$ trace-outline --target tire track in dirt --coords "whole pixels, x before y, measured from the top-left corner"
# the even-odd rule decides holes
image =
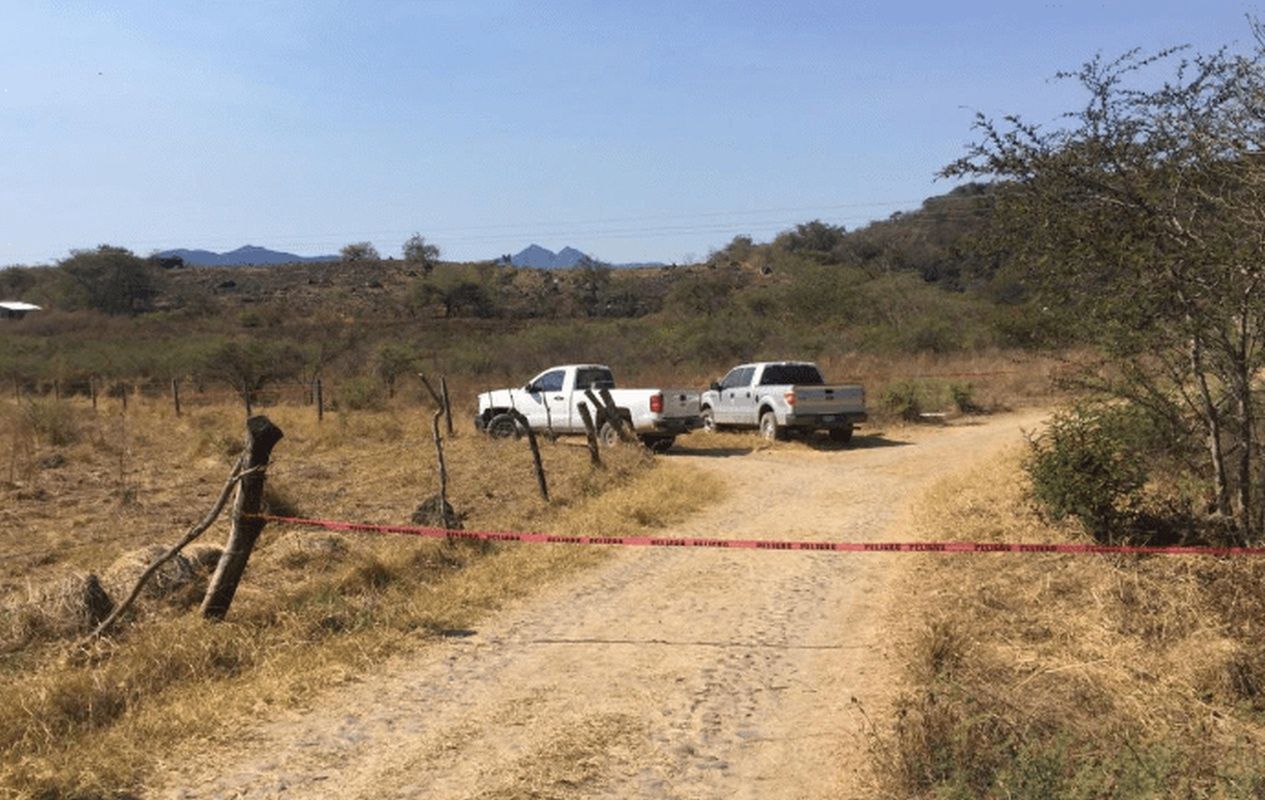
[[[392,662],[357,684],[331,690],[314,709],[256,725],[241,749],[171,766],[153,797],[513,798],[522,797],[806,798],[852,796],[849,774],[864,767],[863,719],[853,697],[874,714],[887,697],[885,636],[879,625],[887,583],[907,555],[629,549],[565,585],[554,586],[501,613],[468,638],[454,638]],[[925,486],[972,460],[1019,441],[1019,428],[1034,426],[1041,416],[1032,412],[947,428],[902,430],[885,437],[858,437],[854,447],[837,452],[789,448],[739,456],[673,455],[722,478],[731,490],[726,501],[695,516],[681,531],[714,537],[871,540],[898,538],[907,507]]]

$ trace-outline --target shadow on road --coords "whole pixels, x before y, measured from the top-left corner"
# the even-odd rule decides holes
[[[594,644],[625,645],[659,645],[663,646],[765,649],[794,650],[840,650],[857,648],[861,645],[823,645],[775,643],[755,641],[726,641],[612,638],[540,638],[521,641],[526,644],[553,645],[590,645]]]
[[[814,451],[823,452],[835,452],[909,446],[913,442],[887,438],[882,432],[868,435],[856,436],[847,444],[833,442],[823,437],[815,437],[808,439],[798,439],[771,447],[763,443],[748,445],[732,445],[712,447],[693,447],[677,444],[665,455],[675,455],[717,458],[722,458],[748,455],[759,450],[776,450],[780,448],[802,446]]]

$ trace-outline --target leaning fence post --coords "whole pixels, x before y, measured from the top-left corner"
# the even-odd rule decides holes
[[[247,417],[250,418],[253,414],[251,396],[252,392],[249,383],[244,380],[241,388]]]
[[[176,417],[181,417],[181,404],[180,399],[178,379],[172,377],[171,384],[171,391]]]
[[[599,467],[602,465],[596,429],[592,416],[586,403],[577,403],[577,409],[585,429],[590,459],[592,464]]]
[[[211,619],[223,619],[228,611],[252,550],[265,524],[258,516],[262,508],[266,470],[272,450],[283,437],[283,432],[264,415],[250,417],[247,421],[246,448],[232,513],[232,528],[228,541],[209,584],[200,610],[203,617]]]
[[[513,409],[510,413],[525,432],[533,459],[533,463],[539,491],[544,501],[548,504],[549,500],[547,481],[540,454],[537,440],[535,434],[526,417],[520,412]]]
[[[618,410],[609,389],[601,388],[599,393],[606,408],[608,418],[622,441],[631,443],[636,441],[636,437],[629,428],[625,420]]]

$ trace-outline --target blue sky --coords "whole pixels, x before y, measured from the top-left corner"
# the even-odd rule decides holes
[[[1245,14],[1263,10],[1240,2],[717,3],[223,2],[0,2],[0,264],[48,262],[75,248],[109,242],[143,253],[176,246],[226,250],[248,243],[305,254],[331,253],[350,241],[370,240],[387,256],[417,230],[455,259],[489,258],[536,243],[556,249],[569,244],[611,261],[699,258],[741,232],[764,239],[798,221],[817,217],[854,228],[950,188],[934,172],[963,151],[974,110],[1049,121],[1078,100],[1072,87],[1048,79],[1094,54],[1189,43],[1200,49],[1249,43]]]

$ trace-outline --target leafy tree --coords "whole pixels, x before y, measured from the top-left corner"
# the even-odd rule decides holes
[[[380,255],[372,243],[366,242],[349,243],[340,250],[341,260],[345,263],[357,263],[369,261],[376,261],[380,259]]]
[[[494,281],[493,267],[489,264],[470,266],[450,265],[438,270],[416,284],[412,294],[412,306],[420,307],[443,305],[445,317],[455,317],[463,314],[483,318],[494,317],[498,311]]]
[[[418,355],[413,348],[405,344],[394,342],[388,342],[380,348],[377,355],[375,367],[377,372],[387,387],[388,397],[394,397],[397,382],[400,377],[416,371]]]
[[[429,243],[420,234],[416,233],[404,243],[402,250],[403,258],[406,263],[421,269],[424,274],[429,274],[434,268],[440,257],[440,249],[436,245]]]
[[[577,282],[576,286],[578,303],[587,317],[600,316],[604,305],[604,298],[611,280],[611,267],[586,256],[577,264],[576,271]]]
[[[101,244],[96,250],[72,250],[71,256],[59,263],[58,270],[70,285],[72,295],[78,295],[80,302],[87,307],[109,314],[135,314],[149,309],[158,291],[158,282],[156,269],[127,249]]]
[[[271,383],[294,376],[302,367],[302,354],[292,345],[251,340],[246,342],[228,341],[210,347],[199,360],[199,370],[202,375],[231,387],[248,405],[255,401],[257,393]]]
[[[1208,55],[1190,55],[1182,47],[1147,56],[1135,50],[1111,61],[1097,57],[1062,78],[1076,80],[1088,95],[1083,107],[1064,116],[1062,125],[1047,130],[1013,115],[1001,121],[977,117],[978,142],[942,173],[949,177],[986,177],[1001,181],[991,245],[1049,313],[1058,315],[1065,325],[1085,332],[1101,350],[1106,368],[1085,373],[1084,385],[1136,402],[1168,425],[1180,445],[1183,438],[1201,444],[1211,503],[1222,515],[1232,515],[1242,536],[1253,536],[1262,525],[1253,489],[1260,479],[1259,412],[1252,381],[1265,362],[1265,163],[1265,89],[1260,26],[1253,25],[1259,43],[1254,51],[1240,56],[1224,50]]]
[[[846,231],[844,227],[831,225],[820,220],[813,220],[798,225],[792,230],[780,234],[775,240],[775,245],[792,252],[812,252],[828,254],[843,242]]]

